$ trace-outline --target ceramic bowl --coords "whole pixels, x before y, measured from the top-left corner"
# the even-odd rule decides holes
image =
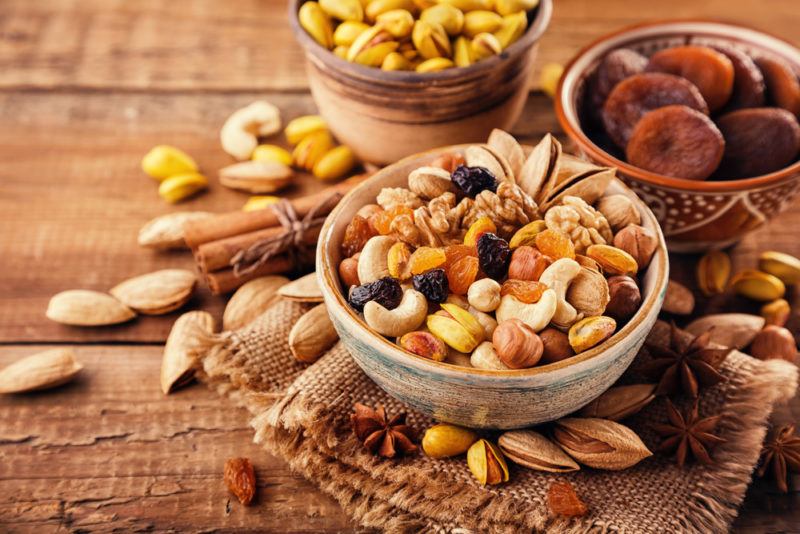
[[[353,358],[366,374],[389,394],[435,419],[475,428],[507,429],[525,427],[559,418],[580,408],[598,396],[614,383],[631,363],[657,318],[668,280],[668,259],[664,240],[654,215],[621,181],[615,179],[608,193],[621,193],[633,199],[642,216],[642,224],[657,233],[659,246],[645,275],[642,286],[643,304],[634,317],[605,343],[564,361],[524,370],[496,371],[468,368],[437,362],[403,351],[391,341],[375,333],[347,303],[338,278],[338,265],[341,260],[340,247],[345,229],[360,207],[373,202],[383,187],[406,187],[409,171],[429,163],[444,150],[463,150],[466,144],[415,155],[383,169],[347,194],[327,219],[320,233],[316,263],[317,274],[333,324]]]
[[[537,45],[551,18],[553,0],[542,0],[530,17],[527,32],[499,55],[478,62],[468,67],[423,74],[403,71],[389,72],[356,64],[342,59],[320,45],[301,28],[296,14],[304,0],[290,0],[289,5],[289,20],[296,38],[305,50],[307,74],[312,95],[320,112],[339,141],[350,146],[361,160],[381,164],[391,163],[409,155],[447,144],[485,141],[493,128],[510,129],[520,116],[528,94],[528,85],[537,51]]]
[[[581,155],[599,164],[618,168],[617,175],[647,203],[661,224],[669,249],[678,252],[695,252],[726,247],[736,242],[749,232],[760,227],[787,207],[800,186],[800,161],[774,173],[751,178],[734,180],[694,181],[658,175],[630,165],[606,151],[589,138],[582,127],[579,111],[589,77],[607,53],[617,48],[628,47],[648,56],[661,49],[686,44],[723,44],[735,47],[753,56],[768,54],[781,57],[800,71],[800,50],[780,39],[740,25],[708,21],[670,21],[638,25],[603,37],[580,51],[567,66],[559,85],[556,101],[556,111],[562,128],[574,142]]]

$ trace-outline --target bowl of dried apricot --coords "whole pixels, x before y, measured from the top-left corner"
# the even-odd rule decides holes
[[[437,419],[474,428],[519,428],[558,418],[579,409],[611,386],[631,363],[658,315],[668,278],[668,260],[664,240],[654,215],[615,175],[615,169],[591,164],[563,152],[560,143],[548,134],[533,149],[522,147],[506,131],[494,130],[486,144],[453,146],[411,156],[383,169],[346,195],[325,222],[318,245],[317,274],[333,324],[357,364],[388,393]]]
[[[555,107],[560,123],[584,157],[598,164],[617,167],[619,177],[645,201],[657,216],[671,251],[692,252],[729,246],[785,209],[800,187],[800,81],[800,51],[789,43],[758,31],[733,24],[705,21],[671,21],[638,25],[601,38],[581,51],[567,66],[559,84]]]

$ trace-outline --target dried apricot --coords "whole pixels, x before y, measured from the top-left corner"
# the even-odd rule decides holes
[[[610,52],[603,58],[589,81],[590,96],[594,109],[600,110],[614,87],[620,82],[629,77],[643,72],[647,66],[648,60],[645,56],[631,49],[621,48]]]
[[[477,258],[477,248],[474,246],[462,245],[458,244],[456,245],[452,245],[445,247],[445,251],[446,259],[445,268],[448,268],[459,260],[467,256],[473,256]]]
[[[370,216],[370,222],[380,235],[388,235],[391,231],[391,224],[394,219],[401,215],[406,215],[413,216],[413,210],[407,206],[399,205],[389,210],[378,212]]]
[[[464,256],[446,267],[446,272],[450,290],[453,294],[460,295],[466,295],[470,286],[475,280],[478,274],[479,266],[479,259],[475,256]]]
[[[750,56],[732,46],[724,45],[713,45],[712,48],[723,54],[731,61],[734,71],[733,91],[725,109],[731,110],[763,106],[765,99],[765,87],[763,75]]]
[[[446,260],[446,256],[443,249],[430,247],[420,247],[413,252],[409,260],[409,268],[412,275],[420,274],[432,269],[440,267],[444,265]]]
[[[366,219],[360,216],[356,215],[348,225],[345,231],[343,241],[341,245],[341,250],[343,257],[348,258],[361,251],[368,240],[372,237],[376,235],[375,231]]]
[[[588,506],[581,500],[570,483],[566,481],[555,481],[551,485],[547,493],[547,499],[548,507],[553,514],[558,516],[575,517],[585,516],[588,511]]]
[[[718,167],[725,149],[725,143],[719,130],[707,116],[686,106],[668,106],[651,111],[644,115],[634,129],[626,150],[626,156],[629,163],[643,169],[662,175],[695,180],[703,180],[709,177]]]
[[[795,115],[800,115],[800,83],[796,74],[791,65],[779,58],[763,56],[755,59],[755,63],[763,74],[768,96],[776,106],[786,109]]]
[[[547,288],[545,284],[537,281],[523,280],[515,280],[509,279],[502,284],[500,291],[501,296],[510,295],[522,302],[530,304],[538,302]]]
[[[731,179],[757,176],[778,170],[790,164],[797,156],[800,149],[800,126],[795,116],[787,110],[779,108],[755,108],[735,111],[718,118],[718,124],[726,143],[723,157],[719,172],[720,178]]]
[[[692,45],[668,48],[657,52],[651,56],[647,68],[648,72],[660,72],[680,76],[692,82],[699,90],[710,110],[714,111],[722,108],[728,101],[733,91],[734,75],[734,69],[731,60],[723,54],[709,47]]]
[[[547,229],[536,235],[535,242],[536,246],[541,253],[554,259],[566,258],[575,259],[575,249],[570,237],[566,234],[557,230]]]
[[[480,236],[486,233],[497,233],[497,228],[493,221],[487,216],[482,216],[472,223],[466,233],[464,239],[464,245],[472,246],[476,246]]]
[[[708,115],[708,108],[699,90],[690,81],[677,76],[661,73],[644,73],[632,76],[616,85],[610,94],[603,108],[603,123],[610,138],[623,149],[627,146],[633,129],[643,115],[652,110],[670,105],[685,105]]]

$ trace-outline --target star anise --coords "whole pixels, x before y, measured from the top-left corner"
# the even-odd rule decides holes
[[[405,424],[406,414],[400,413],[388,419],[383,405],[380,405],[374,409],[357,402],[354,406],[354,412],[351,416],[352,429],[358,438],[370,452],[378,454],[383,457],[392,458],[399,454],[407,454],[417,451],[417,446],[413,443],[414,433],[412,428]]]
[[[758,471],[759,476],[763,477],[770,467],[778,487],[783,493],[788,493],[788,472],[800,472],[800,436],[795,436],[795,425],[786,425],[777,429],[770,440],[765,443],[761,451],[760,464]]]
[[[705,464],[712,464],[713,460],[710,455],[712,448],[726,441],[717,436],[714,431],[720,419],[720,415],[700,419],[699,414],[698,404],[696,400],[690,409],[681,414],[668,398],[667,405],[668,424],[657,424],[652,427],[664,439],[657,449],[659,452],[674,453],[678,465],[682,467],[690,454],[697,460]]]
[[[712,386],[724,380],[718,369],[732,349],[728,348],[709,348],[711,330],[693,338],[682,332],[672,322],[669,345],[665,346],[649,343],[647,347],[653,359],[642,366],[642,372],[651,379],[659,381],[655,393],[659,395],[666,395],[683,391],[695,399],[698,395],[700,387]]]

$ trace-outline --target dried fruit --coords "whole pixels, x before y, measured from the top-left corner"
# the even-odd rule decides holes
[[[754,300],[766,302],[781,298],[784,296],[786,289],[784,283],[778,278],[770,274],[760,271],[752,269],[745,269],[735,275],[731,281],[731,287],[736,293]]]
[[[705,180],[719,167],[726,145],[722,134],[714,123],[703,113],[682,105],[671,105],[648,112],[641,118],[632,131],[626,150],[626,157],[628,162],[638,167],[661,175],[694,180]]]
[[[795,338],[789,330],[783,327],[774,325],[768,325],[756,335],[751,344],[749,352],[753,356],[761,360],[778,359],[782,359],[794,363],[797,358],[798,353]]]
[[[637,435],[629,428],[619,423],[610,420],[595,418],[565,418],[555,422],[553,433],[554,440],[571,456],[580,463],[597,469],[614,470],[622,470],[634,465],[652,454]]]
[[[503,433],[498,439],[498,445],[503,453],[514,462],[520,465],[539,471],[562,473],[578,471],[581,467],[560,448],[542,435],[532,430],[511,430]]]
[[[385,277],[378,280],[355,287],[351,291],[349,297],[349,302],[352,307],[358,311],[363,311],[365,304],[370,301],[375,301],[387,309],[395,309],[400,303],[403,296],[403,292],[398,281],[391,277]]]
[[[767,251],[760,254],[758,266],[761,271],[765,272],[777,277],[786,284],[800,284],[800,259],[785,253],[771,251]]]
[[[509,266],[508,273],[509,279],[533,281],[539,280],[543,272],[549,265],[548,258],[543,255],[538,249],[528,246],[523,245],[513,250]]]
[[[186,153],[175,147],[167,145],[160,145],[151,149],[143,158],[141,164],[142,170],[150,176],[160,181],[175,175],[198,172],[198,167],[195,161]]]
[[[621,230],[614,236],[613,245],[631,255],[637,263],[639,270],[646,268],[649,264],[654,254],[658,247],[658,239],[653,231],[641,226],[634,224],[630,224]]]
[[[229,331],[238,330],[251,322],[273,304],[279,300],[278,289],[288,283],[289,279],[283,276],[263,276],[247,282],[237,289],[228,301],[223,314],[223,330]]]
[[[716,44],[710,47],[726,56],[731,62],[734,70],[733,91],[725,109],[735,109],[759,107],[764,105],[765,97],[765,88],[764,77],[751,57],[733,46]]]
[[[740,313],[724,313],[707,315],[694,320],[685,327],[686,332],[697,337],[706,332],[710,332],[709,342],[715,344],[740,350],[749,345],[764,326],[765,320],[761,317],[755,315]]]
[[[535,240],[536,246],[541,253],[553,259],[568,258],[573,259],[575,256],[575,251],[573,243],[567,234],[556,230],[546,229],[536,235]]]
[[[497,228],[493,221],[487,216],[482,216],[470,225],[464,237],[464,245],[473,247],[477,245],[478,240],[483,234],[488,233],[497,234]]]
[[[458,295],[466,295],[477,276],[479,271],[479,262],[477,257],[471,256],[466,256],[457,260],[446,268],[448,283],[451,293]]]
[[[767,471],[771,470],[779,490],[784,493],[788,493],[788,472],[800,472],[800,436],[795,435],[795,425],[785,425],[775,429],[770,438],[765,442],[760,455],[758,473],[759,477],[764,477]]]
[[[635,280],[628,276],[613,276],[607,280],[610,298],[604,313],[621,322],[628,320],[636,313],[640,307],[642,299],[640,290]]]
[[[762,306],[760,313],[765,320],[767,324],[779,326],[785,326],[791,314],[791,308],[788,302],[784,299],[778,299]]]
[[[543,294],[548,288],[544,283],[536,281],[509,279],[504,282],[500,288],[499,296],[511,295],[521,302],[529,304],[538,302],[541,298]]]
[[[569,339],[567,334],[555,328],[548,327],[538,333],[543,345],[542,363],[546,364],[555,363],[576,355],[570,344]]]
[[[580,415],[586,417],[595,417],[619,421],[635,414],[655,399],[655,384],[634,384],[614,387],[607,390],[593,401],[580,410]]]
[[[370,223],[377,231],[381,235],[388,235],[391,231],[391,227],[392,221],[401,216],[406,216],[413,217],[413,210],[406,206],[400,204],[389,209],[372,214],[369,218]]]
[[[495,177],[487,169],[480,167],[469,167],[462,165],[454,170],[451,176],[451,180],[469,197],[473,198],[486,189],[496,193],[498,184]]]
[[[768,96],[777,106],[787,110],[795,115],[800,114],[800,83],[793,67],[781,58],[770,56],[762,56],[755,59],[756,64],[763,75]]]
[[[348,258],[361,251],[368,240],[372,237],[376,235],[375,231],[366,219],[356,214],[346,228],[341,246],[341,250],[343,257]]]
[[[383,406],[379,405],[376,410],[359,403],[355,403],[354,412],[351,416],[351,426],[358,439],[363,443],[365,448],[371,452],[386,458],[392,458],[398,455],[410,454],[416,452],[418,448],[413,442],[415,434],[412,428],[406,424],[406,413],[400,413],[392,417],[388,417]]]
[[[332,323],[325,304],[321,303],[312,308],[299,318],[290,331],[288,338],[288,345],[293,356],[299,361],[305,363],[314,363],[340,339]]]
[[[571,326],[568,334],[569,342],[576,354],[589,349],[601,343],[613,335],[616,328],[616,322],[613,318],[605,316],[595,316],[582,319]]]
[[[719,415],[700,419],[698,401],[695,401],[692,407],[684,413],[679,412],[671,401],[667,398],[667,413],[669,421],[667,424],[658,424],[653,426],[654,430],[661,435],[663,440],[657,450],[661,452],[670,452],[674,451],[677,464],[682,467],[690,454],[703,464],[712,464],[713,460],[710,454],[713,448],[726,441],[714,434],[714,432],[720,419]]]
[[[398,344],[404,349],[414,354],[437,361],[442,361],[447,357],[448,353],[446,344],[440,339],[428,332],[422,331],[414,331],[406,334],[401,337]]]
[[[547,229],[547,223],[543,220],[536,220],[527,224],[515,232],[509,242],[509,245],[512,250],[522,246],[535,246],[535,237],[541,232]]]
[[[535,366],[541,358],[543,347],[541,340],[534,330],[519,319],[511,319],[498,324],[492,336],[492,344],[499,359],[508,367],[512,369],[522,369]]]
[[[800,126],[795,115],[783,109],[775,108],[756,108],[734,111],[717,119],[717,124],[725,140],[725,150],[718,174],[726,179],[746,178],[770,173],[784,168],[795,160],[800,149]]]
[[[433,458],[443,458],[455,456],[466,453],[470,446],[478,440],[477,434],[473,431],[469,429],[454,425],[445,423],[441,423],[428,428],[425,433],[422,440],[422,447],[426,455]]]
[[[441,267],[445,264],[447,258],[444,249],[429,247],[418,247],[411,255],[409,261],[409,266],[410,272],[415,275],[423,273],[429,270]]]
[[[684,105],[707,115],[708,108],[699,91],[692,83],[685,79],[674,75],[659,73],[643,73],[634,75],[618,83],[610,93],[603,107],[603,121],[607,133],[615,143],[624,149],[627,145],[634,128],[641,118],[649,111],[669,105]]]
[[[508,481],[509,477],[508,468],[503,455],[499,448],[490,442],[484,439],[479,439],[467,450],[467,461],[469,469],[480,484],[485,485],[494,485]]]
[[[113,297],[104,293],[87,290],[68,290],[55,295],[50,299],[46,313],[47,318],[59,323],[80,326],[98,326],[122,323],[132,319],[137,315],[134,311]]]
[[[730,257],[723,251],[709,251],[699,260],[696,270],[696,279],[699,288],[704,295],[709,296],[722,293],[727,286],[731,271],[731,264]]]
[[[679,315],[687,315],[693,312],[695,304],[695,298],[691,291],[684,285],[674,280],[670,279],[667,286],[661,310],[663,312]]]
[[[677,75],[687,79],[697,87],[712,112],[722,108],[728,101],[733,91],[734,75],[734,69],[731,60],[725,55],[711,48],[700,46],[687,45],[668,48],[657,52],[650,57],[647,70],[653,72],[661,72]]]
[[[225,462],[224,471],[224,481],[229,491],[234,494],[242,505],[250,505],[256,493],[256,481],[254,469],[248,458],[230,458]]]
[[[624,275],[633,276],[637,274],[638,270],[638,266],[636,261],[630,254],[619,248],[607,245],[592,245],[586,250],[586,255],[597,262],[605,272],[611,275]]]
[[[400,242],[396,242],[389,250],[387,258],[387,265],[390,276],[401,281],[407,280],[411,277],[410,264],[411,251],[407,244]]]
[[[484,233],[478,240],[477,244],[479,263],[481,270],[487,274],[490,278],[497,280],[502,279],[507,273],[511,258],[511,251],[507,242],[503,239],[492,233]]]
[[[125,305],[140,313],[150,315],[161,315],[180,308],[189,300],[196,285],[196,276],[192,271],[177,269],[165,269],[134,277],[123,282],[112,288],[109,293]]]
[[[444,269],[442,268],[428,270],[421,274],[417,274],[412,277],[413,287],[425,296],[429,302],[441,303],[445,301],[449,293],[448,280]]]
[[[56,348],[37,353],[23,358],[3,368],[0,372],[0,393],[19,393],[49,389],[67,383],[82,370],[83,365],[75,361],[73,349],[69,348]]]
[[[566,481],[556,481],[551,484],[547,494],[547,501],[549,509],[554,515],[570,517],[582,517],[588,513],[588,508],[584,502],[579,498],[572,485]]]
[[[590,88],[589,94],[593,105],[593,109],[601,110],[608,96],[618,83],[634,75],[644,72],[647,65],[648,59],[641,54],[633,50],[621,47],[606,54],[589,80]]]

